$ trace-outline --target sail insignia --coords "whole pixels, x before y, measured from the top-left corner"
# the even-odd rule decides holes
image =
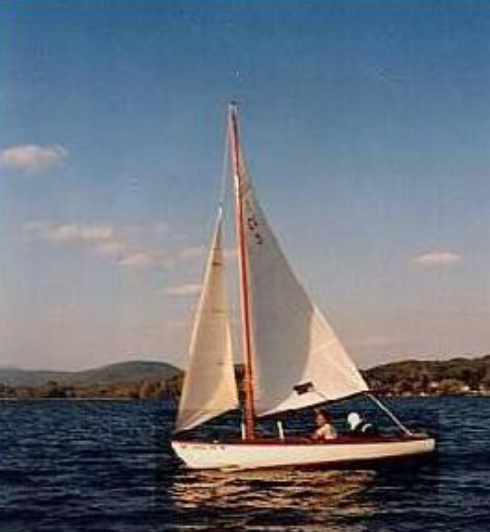
[[[312,381],[300,384],[293,386],[294,391],[299,395],[302,395],[306,393],[314,391],[315,387],[313,382],[310,382]]]

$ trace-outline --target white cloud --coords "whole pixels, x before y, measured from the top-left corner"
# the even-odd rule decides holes
[[[114,239],[97,244],[94,248],[97,254],[111,258],[121,258],[127,251],[127,243],[119,239],[114,238]]]
[[[461,255],[451,251],[445,250],[434,250],[414,257],[410,261],[414,266],[425,269],[447,267],[451,266],[457,263],[462,259]]]
[[[72,224],[58,224],[51,222],[37,222],[37,226],[30,224],[30,231],[47,240],[55,242],[74,242],[78,241],[90,243],[110,242],[116,238],[114,228],[104,225],[87,225],[71,223]]]
[[[35,220],[31,221],[24,222],[23,228],[24,232],[31,234],[40,234],[53,225],[53,222],[46,220]]]
[[[110,259],[116,264],[122,267],[134,269],[141,269],[150,267],[155,264],[157,257],[153,254],[134,247],[126,236],[123,230],[116,230],[113,226],[96,224],[80,224],[74,223],[62,224],[48,220],[46,221],[35,221],[27,222],[24,226],[24,231],[30,236],[36,239],[45,240],[57,244],[65,245],[70,244],[84,246],[96,254]]]
[[[178,297],[182,297],[193,296],[200,292],[202,286],[199,284],[188,283],[190,284],[184,284],[173,286],[167,288],[162,292],[166,295]]]
[[[143,243],[155,230],[155,226],[151,225],[145,229],[131,226],[116,227],[108,224],[82,223],[73,222],[63,223],[51,220],[37,220],[25,222],[23,229],[29,239],[42,240],[58,245],[64,245],[79,246],[88,250],[98,256],[106,259],[121,267],[134,269],[155,268],[171,268],[200,258],[206,251],[203,246],[188,246],[174,249],[166,254],[159,250],[157,245],[153,244]]]
[[[135,269],[142,269],[150,267],[154,265],[155,261],[154,257],[147,253],[143,252],[135,252],[133,253],[129,252],[124,254],[117,262],[120,266]]]
[[[81,229],[77,226],[72,224],[66,224],[66,225],[46,227],[42,232],[42,236],[47,240],[55,242],[59,241],[62,242],[67,242],[74,241],[82,239],[80,233]]]
[[[31,173],[38,172],[48,169],[62,162],[68,155],[67,150],[62,145],[42,146],[31,144],[13,146],[3,149],[0,153],[0,162],[3,166]]]

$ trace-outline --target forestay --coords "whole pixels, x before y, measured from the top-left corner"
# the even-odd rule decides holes
[[[256,413],[262,415],[306,407],[328,400],[335,400],[368,390],[366,383],[319,309],[315,307],[291,270],[273,234],[257,201],[241,155],[240,173],[241,191],[246,229],[246,244],[253,333],[254,370]]]
[[[180,402],[176,430],[179,431],[191,429],[227,411],[238,407],[238,395],[234,374],[232,346],[228,311],[226,300],[226,287],[222,241],[222,214],[221,209],[213,237],[211,250],[207,262],[203,287],[198,307],[189,349],[189,361]]]

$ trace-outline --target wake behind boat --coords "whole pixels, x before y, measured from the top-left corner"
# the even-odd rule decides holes
[[[312,467],[357,464],[363,462],[384,461],[423,455],[435,451],[435,440],[425,434],[414,434],[384,405],[370,393],[367,384],[320,310],[315,306],[293,273],[273,234],[255,195],[241,148],[236,105],[230,105],[228,129],[235,195],[235,212],[240,285],[242,342],[244,357],[244,393],[242,439],[233,441],[200,441],[179,436],[172,441],[172,446],[177,455],[192,469],[245,469],[308,466]],[[237,385],[235,378],[229,314],[226,298],[224,253],[222,243],[223,211],[220,207],[204,277],[204,281],[189,349],[189,361],[179,406],[176,434],[185,433],[226,412],[240,408]],[[367,396],[392,419],[399,431],[396,436],[368,436],[359,438],[340,436],[330,440],[319,441],[308,438],[287,438],[280,424],[278,438],[258,438],[256,427],[258,418],[311,407],[363,394]]]

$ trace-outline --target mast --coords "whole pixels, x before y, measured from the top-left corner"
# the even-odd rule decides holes
[[[235,187],[235,208],[240,278],[240,289],[242,316],[242,329],[244,356],[245,415],[245,438],[252,441],[255,437],[254,383],[251,333],[251,320],[249,286],[249,276],[246,251],[244,214],[243,209],[243,185],[241,173],[241,154],[237,112],[236,103],[231,103],[229,107],[229,133],[231,149],[231,155]]]

